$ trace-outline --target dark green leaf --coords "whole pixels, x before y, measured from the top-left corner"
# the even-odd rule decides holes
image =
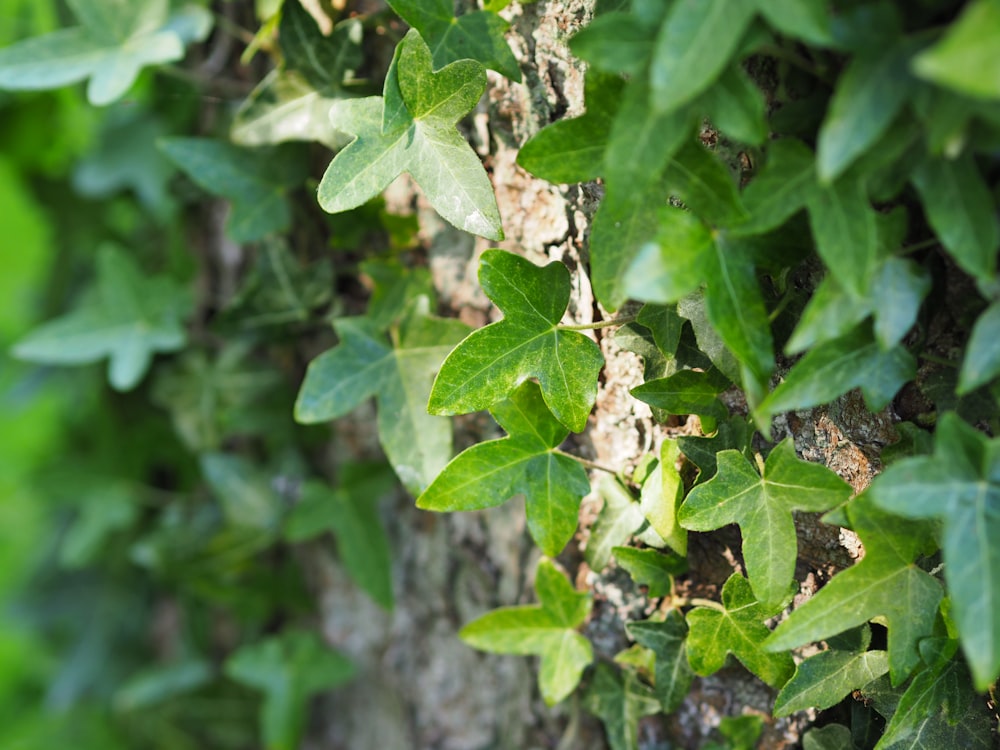
[[[521,82],[521,75],[517,60],[504,39],[508,23],[489,10],[468,12],[456,18],[454,14],[454,3],[450,0],[389,0],[389,4],[400,17],[420,32],[427,42],[432,54],[434,68],[439,69],[458,60],[472,59],[514,81]]]
[[[145,669],[125,682],[116,692],[114,698],[115,708],[120,711],[129,712],[156,705],[176,696],[193,691],[212,681],[213,671],[211,666],[206,660],[195,658],[188,658],[169,664]]]
[[[657,29],[645,22],[634,13],[610,12],[598,16],[585,27],[575,34],[569,44],[573,53],[597,69],[608,73],[637,76],[643,73],[652,54]]]
[[[782,138],[769,145],[766,165],[751,181],[742,195],[743,205],[751,217],[733,231],[746,234],[760,234],[776,228],[805,206],[811,193],[815,188],[815,160],[811,151],[802,142],[792,138]]]
[[[742,453],[746,457],[749,451],[750,431],[745,417],[735,416],[727,421],[720,422],[714,435],[710,437],[678,436],[678,444],[685,457],[697,466],[699,470],[698,481],[703,482],[714,476],[717,470],[717,456],[724,450],[733,449]]]
[[[878,301],[873,307],[875,317],[874,332],[877,340],[883,349],[890,349],[899,343],[916,321],[921,303],[931,288],[931,279],[925,270],[911,261],[899,258],[889,258],[882,265],[872,280],[869,298]]]
[[[821,186],[810,192],[807,200],[811,226],[818,253],[830,271],[843,287],[855,297],[863,296],[874,273],[878,259],[878,238],[875,213],[871,206],[862,181],[847,177],[831,185]]]
[[[674,358],[679,344],[684,320],[676,313],[676,307],[672,305],[645,304],[639,311],[635,322],[650,330],[657,347],[665,358]]]
[[[777,629],[768,641],[767,648],[780,653],[808,642],[822,639],[860,625],[876,617],[883,617],[888,627],[888,661],[893,684],[900,684],[919,663],[917,644],[932,631],[943,589],[937,580],[912,563],[927,548],[929,540],[927,525],[906,520],[881,512],[867,496],[862,496],[847,506],[847,516],[866,549],[865,557],[852,567],[838,573],[816,594],[797,609]]]
[[[549,706],[559,703],[576,688],[583,671],[594,660],[590,642],[575,630],[590,616],[591,600],[588,594],[576,591],[570,582],[551,561],[543,559],[537,567],[535,587],[540,604],[506,607],[489,612],[464,626],[458,636],[467,644],[478,649],[495,653],[528,655],[535,654],[541,657],[539,684],[543,698]]]
[[[1000,439],[989,440],[952,413],[946,413],[937,423],[934,457],[915,457],[896,462],[881,475],[870,490],[873,501],[886,510],[908,518],[937,518],[943,522],[942,544],[945,561],[945,574],[963,647],[974,675],[977,688],[983,690],[1000,675],[1000,585],[1000,553],[995,542],[1000,531]]]
[[[598,372],[603,365],[603,356],[594,341],[575,331],[563,330],[558,326],[570,298],[570,276],[565,264],[556,262],[540,267],[521,257],[505,251],[493,249],[481,254],[479,280],[488,297],[504,312],[504,319],[474,332],[455,348],[442,365],[434,383],[427,409],[434,414],[457,414],[488,408],[504,398],[525,378],[537,378],[546,404],[559,421],[577,433],[583,430],[596,397]]]
[[[622,546],[612,547],[612,552],[618,564],[628,572],[636,584],[647,588],[647,596],[652,599],[664,596],[670,592],[674,575],[684,572],[688,568],[684,559],[662,553],[654,549],[640,549]]]
[[[416,297],[425,296],[433,305],[434,295],[434,287],[429,269],[422,267],[408,268],[394,260],[369,260],[359,264],[359,270],[372,281],[374,286],[365,316],[378,326],[388,327],[397,322],[406,314],[407,309]]]
[[[670,609],[663,620],[646,620],[626,623],[626,629],[629,635],[641,645],[652,650],[655,655],[654,690],[663,711],[669,713],[677,710],[689,693],[694,674],[688,662],[685,640],[688,629],[682,614],[677,609]]]
[[[321,207],[332,214],[352,209],[380,194],[401,172],[409,172],[425,193],[428,200],[443,218],[461,229],[495,240],[504,238],[491,183],[475,152],[454,125],[476,105],[485,89],[486,77],[483,67],[473,60],[460,60],[432,73],[430,50],[415,30],[410,31],[398,47],[392,68],[398,73],[386,77],[384,97],[338,100],[329,114],[334,127],[356,137],[352,142],[338,153],[327,169],[317,191]]]
[[[399,325],[395,345],[390,344],[379,325],[367,318],[349,318],[338,320],[334,326],[341,340],[338,346],[320,355],[310,363],[295,404],[295,420],[305,424],[327,421],[345,415],[374,394],[378,400],[378,426],[380,440],[393,467],[405,487],[414,495],[419,494],[443,468],[451,454],[451,427],[448,420],[428,415],[426,405],[433,376],[449,351],[469,329],[459,321],[432,317],[427,314],[425,297],[422,304],[416,303]]]
[[[647,382],[629,391],[636,398],[668,413],[680,415],[693,414],[704,415],[719,419],[728,417],[728,411],[718,398],[719,393],[726,388],[708,373],[691,370],[680,370],[672,375]]]
[[[842,724],[829,724],[820,728],[813,728],[807,731],[803,738],[803,750],[854,750],[855,746],[850,729]]]
[[[601,661],[597,666],[593,680],[584,698],[584,708],[601,719],[604,725],[608,743],[613,750],[638,750],[638,722],[641,717],[659,713],[660,705],[650,688],[640,682],[635,673],[627,669],[620,673]]]
[[[748,214],[742,205],[735,181],[728,168],[716,155],[706,149],[697,142],[691,141],[684,145],[670,160],[665,179],[669,191],[680,198],[693,213],[712,226],[728,227],[740,224],[748,218]]]
[[[145,276],[126,252],[107,244],[97,252],[97,282],[91,293],[76,310],[36,328],[14,346],[12,352],[19,359],[47,364],[72,365],[94,362],[108,357],[108,380],[116,390],[129,390],[137,385],[148,369],[156,352],[172,352],[184,347],[186,336],[181,320],[188,312],[190,300],[186,291],[164,276]]]
[[[828,5],[824,0],[756,0],[757,11],[778,31],[783,34],[817,46],[832,46],[833,38],[830,29],[830,19]]]
[[[831,275],[826,275],[816,288],[801,315],[791,336],[786,344],[785,351],[789,354],[797,354],[824,342],[837,339],[848,334],[872,313],[871,299],[856,299]]]
[[[698,351],[709,358],[712,364],[727,378],[733,382],[739,382],[741,377],[741,369],[739,361],[728,348],[710,321],[707,311],[707,302],[703,291],[697,291],[681,299],[677,304],[678,314],[689,321],[695,336]]]
[[[762,477],[739,451],[726,450],[718,455],[718,471],[711,480],[694,488],[680,508],[679,517],[681,525],[690,530],[709,531],[731,523],[739,524],[743,541],[743,553],[750,583],[757,600],[766,606],[777,606],[789,598],[797,555],[796,534],[791,511],[825,511],[848,500],[852,491],[849,485],[826,467],[798,459],[791,439],[786,439],[772,450],[765,463]]]
[[[1000,302],[995,302],[980,315],[973,327],[963,360],[957,392],[962,395],[969,393],[1000,375],[1000,347],[996,346],[1000,338]]]
[[[314,89],[329,94],[341,88],[345,78],[356,70],[363,62],[360,46],[362,30],[359,19],[349,19],[336,25],[329,37],[323,33],[313,17],[300,2],[289,2],[282,5],[279,38],[286,70],[299,71]]]
[[[774,715],[780,717],[811,708],[827,709],[838,703],[854,690],[863,687],[889,670],[888,657],[886,651],[867,651],[859,653],[829,650],[820,653],[805,660],[797,666],[795,674],[785,685],[775,700]]]
[[[766,118],[765,102],[761,91],[739,67],[731,67],[722,73],[719,79],[699,98],[698,103],[706,112],[710,122],[729,137],[739,142],[755,145],[760,145],[766,140],[769,130]]]
[[[689,663],[696,673],[705,676],[722,669],[730,652],[750,671],[772,687],[780,687],[789,679],[794,669],[794,663],[790,653],[767,653],[762,646],[770,632],[763,622],[780,608],[768,607],[756,601],[749,583],[740,574],[734,574],[727,581],[722,590],[721,608],[697,607],[686,614],[689,631],[687,642]]]
[[[1000,61],[996,54],[996,29],[1000,27],[1000,6],[993,0],[976,0],[965,6],[959,18],[948,27],[943,38],[913,59],[913,70],[917,75],[953,89],[969,96],[992,99],[1000,99]]]
[[[508,433],[507,437],[474,445],[452,460],[416,501],[419,508],[436,511],[473,510],[499,505],[515,494],[524,493],[529,531],[540,548],[551,557],[559,554],[576,530],[580,499],[591,490],[584,466],[556,449],[568,434],[568,430],[551,416],[536,382],[527,381],[520,386],[506,399],[493,406],[490,413]]]

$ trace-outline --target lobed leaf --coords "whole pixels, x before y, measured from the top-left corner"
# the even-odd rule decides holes
[[[627,633],[638,643],[652,650],[655,655],[654,676],[654,690],[663,711],[669,713],[677,710],[688,694],[695,675],[688,662],[685,639],[689,628],[679,610],[670,609],[663,620],[647,620],[628,622],[626,626]]]
[[[638,722],[641,717],[658,713],[661,705],[649,687],[641,683],[635,673],[629,669],[619,673],[601,661],[596,668],[592,682],[584,698],[584,708],[602,720],[608,742],[612,750],[638,750]]]

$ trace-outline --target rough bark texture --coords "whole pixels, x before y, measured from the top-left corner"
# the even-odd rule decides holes
[[[437,515],[415,511],[411,498],[399,497],[383,511],[395,548],[396,610],[387,615],[356,590],[319,546],[309,557],[327,639],[360,663],[364,676],[330,698],[313,733],[314,748],[464,750],[597,749],[606,747],[600,724],[583,712],[576,697],[548,710],[536,688],[536,660],[479,653],[461,644],[456,635],[460,626],[491,608],[533,601],[532,575],[538,555],[526,533],[522,503],[515,501],[487,512]],[[513,4],[503,13],[511,22],[509,41],[522,66],[523,85],[491,74],[487,94],[468,124],[468,135],[491,172],[507,238],[500,246],[540,263],[559,259],[573,271],[574,287],[568,315],[575,323],[601,318],[585,273],[589,224],[602,193],[599,184],[556,186],[530,176],[514,163],[519,145],[549,122],[583,111],[583,66],[570,55],[566,40],[592,17],[594,0],[544,0],[526,5]],[[657,448],[664,435],[696,431],[697,423],[668,427],[656,424],[648,408],[627,393],[642,379],[642,360],[616,346],[612,331],[595,335],[607,359],[590,428],[571,448],[580,454],[610,468],[625,467]],[[880,447],[895,438],[888,413],[872,419],[857,397],[847,396],[829,408],[791,415],[774,426],[777,438],[792,435],[800,456],[829,465],[860,491],[877,472]],[[700,748],[723,716],[754,712],[768,718],[775,692],[737,665],[696,682],[689,698],[676,714],[645,719],[640,728],[640,747]],[[388,200],[395,211],[416,207],[431,267],[445,311],[477,326],[497,318],[475,281],[478,256],[489,244],[449,227],[434,215],[412,184],[404,179],[392,186]],[[623,619],[646,617],[656,609],[620,570],[590,571],[581,554],[602,501],[594,494],[583,500],[579,534],[559,560],[595,597],[594,615],[586,630],[602,660],[627,646]],[[800,566],[803,598],[862,553],[854,535],[805,515],[799,519]],[[715,596],[734,568],[740,569],[738,530],[726,529],[714,534],[692,535],[688,586],[695,596]],[[366,451],[377,445],[370,408],[339,429],[337,451]],[[759,747],[779,749],[794,746],[808,717],[768,721]],[[458,419],[458,447],[494,434],[495,427],[486,416]]]

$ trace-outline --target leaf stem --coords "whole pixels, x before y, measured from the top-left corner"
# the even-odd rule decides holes
[[[589,469],[601,471],[614,475],[619,475],[618,471],[609,468],[588,460],[581,457],[561,450],[557,448],[552,451],[555,454],[567,457],[580,463],[585,467]]]
[[[924,352],[919,355],[921,359],[945,366],[958,369],[959,365],[957,362],[932,354]]]
[[[623,315],[611,319],[585,324],[563,325],[558,325],[557,330],[578,331],[593,330],[624,325],[633,322],[637,319],[637,315]]]
[[[702,598],[685,598],[681,597],[674,600],[672,603],[675,608],[690,607],[701,607],[713,609],[722,612],[727,612],[726,608],[720,603],[713,600]]]

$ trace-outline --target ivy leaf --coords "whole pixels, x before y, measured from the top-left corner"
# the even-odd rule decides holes
[[[458,228],[496,241],[503,238],[499,213],[490,181],[476,153],[456,128],[456,122],[476,106],[486,86],[484,67],[472,60],[460,60],[432,73],[430,49],[414,29],[398,45],[393,67],[396,72],[386,77],[384,97],[338,100],[329,114],[334,127],[356,137],[330,163],[317,190],[321,207],[332,214],[356,208],[382,192],[401,172],[409,172],[439,214]]]
[[[863,181],[849,176],[830,185],[819,185],[807,198],[811,226],[818,253],[841,285],[855,297],[862,297],[874,272],[878,257],[878,238],[875,213],[870,204]]]
[[[832,46],[833,42],[827,3],[822,0],[756,0],[756,8],[769,24],[781,33],[817,46]]]
[[[273,636],[241,648],[232,654],[226,661],[225,672],[229,678],[265,693],[264,704],[261,716],[261,727],[264,745],[269,750],[292,750],[297,747],[305,723],[308,701],[313,694],[331,689],[352,679],[355,673],[354,665],[340,654],[327,648],[315,634],[299,631],[287,631],[278,636]]]
[[[621,546],[642,527],[645,521],[641,506],[624,486],[615,477],[607,476],[602,478],[598,486],[598,492],[604,502],[598,517],[592,527],[585,551],[585,558],[589,566],[596,571],[602,570],[607,566],[614,548]]]
[[[205,40],[212,26],[212,15],[198,5],[186,5],[171,13],[168,0],[154,0],[142,3],[124,3],[119,0],[76,0],[69,3],[81,26],[66,28],[16,43],[0,50],[0,90],[39,90],[56,88],[90,78],[86,96],[94,106],[104,106],[120,98],[129,90],[144,67],[172,62],[183,58],[185,44]]]
[[[709,437],[679,436],[677,442],[684,456],[699,468],[698,481],[703,482],[714,476],[717,470],[717,456],[723,451],[729,449],[737,450],[747,457],[749,452],[750,430],[746,417],[736,416],[718,424],[715,434]]]
[[[727,656],[731,653],[751,672],[772,687],[779,687],[787,681],[794,670],[794,663],[790,653],[769,653],[761,646],[771,633],[763,623],[781,607],[768,607],[756,601],[748,581],[737,573],[726,581],[722,591],[722,602],[719,608],[697,607],[686,614],[689,631],[687,642],[689,664],[696,673],[703,676],[712,674],[724,666]]]
[[[733,66],[722,73],[718,80],[699,98],[698,103],[708,114],[709,121],[729,137],[743,143],[761,145],[766,141],[769,131],[766,115],[764,98],[760,90],[739,66]]]
[[[631,669],[620,672],[602,662],[597,665],[592,682],[584,698],[584,707],[603,722],[608,743],[613,750],[638,750],[638,719],[660,712],[660,704],[650,688],[639,681],[638,677]]]
[[[335,489],[319,482],[308,482],[303,485],[300,500],[286,520],[284,536],[288,541],[297,542],[312,538],[326,531],[332,532],[336,540],[339,558],[354,581],[380,605],[390,611],[393,607],[390,546],[380,519],[376,501],[395,485],[394,477],[384,464],[361,463],[346,465],[340,484]]]
[[[739,524],[743,541],[743,554],[750,584],[757,599],[763,606],[777,606],[788,599],[793,580],[797,550],[793,511],[825,511],[846,501],[851,495],[851,487],[825,466],[798,459],[790,437],[774,447],[767,459],[761,476],[738,450],[725,450],[717,456],[718,470],[714,478],[692,489],[679,512],[679,522],[689,530],[710,531],[731,523]]]
[[[465,59],[472,59],[516,82],[521,82],[521,75],[517,60],[503,37],[509,24],[492,11],[472,11],[455,18],[452,0],[389,0],[389,5],[406,22],[420,32],[430,48],[435,69],[439,69],[451,63]]]
[[[726,0],[679,0],[671,8],[656,38],[650,73],[652,106],[660,112],[672,111],[689,101],[706,89],[717,78],[736,51],[739,43],[754,16],[754,6],[749,2],[731,3]]]
[[[957,159],[928,159],[913,172],[912,179],[919,194],[930,224],[954,260],[968,273],[985,282],[991,281],[995,275],[997,250],[1000,245],[1000,225],[996,213],[996,202],[974,161],[971,153],[967,153]]]
[[[652,599],[664,596],[670,592],[674,576],[686,571],[687,565],[684,559],[664,554],[654,549],[640,549],[624,546],[614,546],[612,552],[619,565],[628,572],[636,584],[647,588],[646,596]]]
[[[537,378],[545,403],[556,418],[574,432],[582,432],[596,397],[598,372],[603,365],[603,357],[596,343],[579,332],[560,329],[559,324],[569,302],[570,276],[565,264],[556,262],[540,267],[521,257],[502,250],[492,249],[482,253],[478,279],[486,295],[504,312],[504,319],[475,331],[459,344],[444,362],[435,380],[427,409],[434,414],[458,414],[488,408],[507,396],[519,383],[528,378]]]
[[[800,141],[792,138],[782,138],[769,144],[766,165],[751,181],[742,194],[742,202],[750,218],[733,230],[739,234],[761,234],[777,228],[798,211],[804,207],[816,183],[815,159],[811,150]]]
[[[549,706],[559,703],[575,689],[584,670],[593,660],[592,645],[577,630],[589,616],[592,604],[589,594],[575,590],[570,582],[551,561],[544,559],[539,562],[536,574],[535,590],[540,604],[506,607],[489,612],[464,626],[458,636],[467,644],[480,650],[496,653],[540,656],[539,684],[543,698]]]
[[[292,146],[282,146],[275,149],[246,149],[212,138],[170,137],[157,142],[163,153],[198,185],[208,192],[229,199],[232,210],[226,221],[225,231],[234,242],[250,242],[288,229],[292,218],[287,196],[288,191],[302,184],[307,174],[307,164]]]
[[[509,436],[472,446],[453,459],[417,499],[417,508],[435,511],[475,510],[499,505],[515,494],[525,494],[529,532],[545,554],[553,557],[561,552],[576,530],[580,499],[590,491],[590,484],[585,470],[579,462],[557,450],[570,432],[549,413],[536,382],[526,381],[506,399],[493,406],[491,413]]]
[[[855,750],[857,746],[853,741],[851,730],[842,724],[829,724],[822,727],[808,730],[803,737],[802,742],[803,750]]]
[[[960,16],[947,29],[942,39],[913,59],[913,70],[919,76],[969,96],[988,99],[1000,99],[1000,62],[995,53],[995,31],[1000,25],[1000,6],[993,0],[975,0],[964,7]]]
[[[946,578],[963,647],[973,672],[977,689],[984,690],[1000,673],[1000,585],[1000,555],[994,542],[1000,532],[1000,439],[989,440],[950,411],[939,419],[935,436],[934,456],[904,459],[890,466],[868,492],[879,507],[906,518],[935,518],[943,522],[942,541]]]
[[[688,632],[687,624],[679,610],[670,609],[663,620],[646,620],[626,623],[626,629],[630,637],[643,646],[652,650],[655,655],[654,680],[654,691],[664,712],[669,713],[677,710],[689,693],[694,674],[688,662],[685,640]]]
[[[259,532],[269,538],[277,526],[282,511],[280,499],[273,487],[269,473],[257,467],[244,456],[215,452],[202,454],[199,461],[202,474],[218,500],[229,525]]]
[[[902,385],[915,377],[916,365],[914,358],[904,347],[898,345],[884,352],[864,326],[859,326],[845,336],[818,345],[797,362],[781,384],[760,404],[755,413],[758,424],[763,424],[772,415],[791,410],[808,408],[828,402],[856,387],[860,387],[866,403],[871,410],[879,411],[890,401]]]
[[[108,358],[108,381],[117,390],[131,390],[143,378],[156,352],[173,352],[182,348],[187,340],[182,319],[188,312],[191,300],[185,290],[167,277],[145,275],[126,252],[113,246],[105,245],[99,249],[97,256],[97,279],[90,293],[76,310],[36,328],[12,347],[12,354],[19,359],[45,364],[66,365],[86,364]]]
[[[353,73],[363,62],[360,47],[362,30],[360,20],[350,19],[336,25],[329,35],[324,34],[313,17],[301,3],[290,2],[282,5],[279,38],[284,59],[285,69],[299,72],[318,91],[336,91],[342,87],[345,77]]]
[[[906,520],[881,512],[867,495],[862,495],[846,507],[847,517],[864,545],[867,554],[860,562],[836,575],[816,594],[797,609],[776,630],[767,643],[768,650],[780,652],[833,635],[863,624],[876,617],[883,617],[888,627],[888,662],[893,685],[901,683],[919,662],[918,641],[932,632],[943,589],[937,580],[913,564],[913,560],[927,548],[929,540],[927,525]]]
[[[665,305],[645,304],[639,311],[636,318],[636,322],[650,331],[657,347],[665,358],[673,358],[676,354],[680,342],[684,321],[678,314],[675,305]]]
[[[717,156],[705,148],[698,142],[692,140],[686,143],[671,158],[665,178],[670,193],[679,197],[687,207],[709,225],[715,227],[728,227],[738,225],[749,217],[742,205],[736,184],[729,170]]]
[[[1000,336],[1000,302],[995,302],[978,317],[974,325],[968,342],[961,369],[957,393],[963,395],[970,393],[1000,375],[1000,348],[995,345]]]
[[[900,343],[916,320],[921,303],[931,288],[931,280],[926,270],[906,259],[891,257],[883,263],[872,280],[868,298],[879,300],[874,306],[874,333],[879,344],[885,351]]]
[[[681,370],[664,378],[654,379],[634,388],[629,392],[637,399],[671,414],[681,415],[694,414],[707,416],[717,419],[725,419],[729,412],[717,396],[728,386],[719,382],[719,378],[707,372],[691,370]]]
[[[714,238],[707,226],[691,213],[671,205],[659,207],[656,215],[658,220],[653,241],[644,244],[624,274],[624,290],[626,295],[633,298],[666,305],[677,301],[696,290],[703,281],[705,274],[705,264],[714,244]]]
[[[433,375],[450,349],[469,329],[457,320],[435,318],[427,313],[427,298],[421,298],[395,329],[396,344],[390,344],[379,325],[364,317],[340,319],[333,325],[341,340],[338,346],[320,355],[310,363],[295,405],[295,420],[306,425],[342,417],[374,394],[378,401],[378,428],[380,441],[394,469],[409,492],[418,495],[443,468],[451,454],[451,427],[449,421],[427,414],[425,406]]]
[[[826,709],[834,706],[854,690],[858,690],[889,671],[887,652],[878,650],[855,652],[828,650],[806,659],[796,667],[795,673],[782,689],[775,701],[773,712],[777,718],[811,708]]]
[[[800,353],[821,343],[837,339],[853,332],[855,328],[872,313],[871,298],[858,299],[848,292],[833,275],[827,274],[813,292],[794,329],[785,346],[785,352],[791,355]]]
[[[652,55],[656,36],[656,25],[645,21],[633,8],[632,12],[615,11],[596,16],[588,25],[576,33],[569,42],[572,53],[595,68],[611,74],[637,76],[644,72]]]
[[[683,499],[684,493],[684,483],[677,468],[677,463],[680,457],[680,445],[676,440],[665,438],[661,445],[658,464],[643,483],[640,498],[640,509],[652,528],[663,541],[681,556],[687,555],[687,532],[677,521],[677,511]]]
[[[587,73],[585,81],[586,113],[576,118],[559,120],[543,128],[521,147],[517,156],[517,164],[532,174],[553,183],[577,183],[596,179],[603,174],[603,160],[607,139],[624,85],[620,77],[604,75],[592,70]]]
[[[909,61],[913,46],[912,41],[904,41],[888,47],[876,46],[857,56],[850,62],[839,79],[818,136],[817,147],[817,167],[820,180],[825,183],[833,182],[886,131],[896,116],[913,94],[915,86],[909,71]]]
[[[396,323],[403,317],[414,299],[420,296],[425,296],[430,300],[434,300],[434,286],[430,271],[425,267],[407,268],[397,261],[389,259],[363,261],[358,268],[374,285],[365,316],[381,327],[387,328]]]

